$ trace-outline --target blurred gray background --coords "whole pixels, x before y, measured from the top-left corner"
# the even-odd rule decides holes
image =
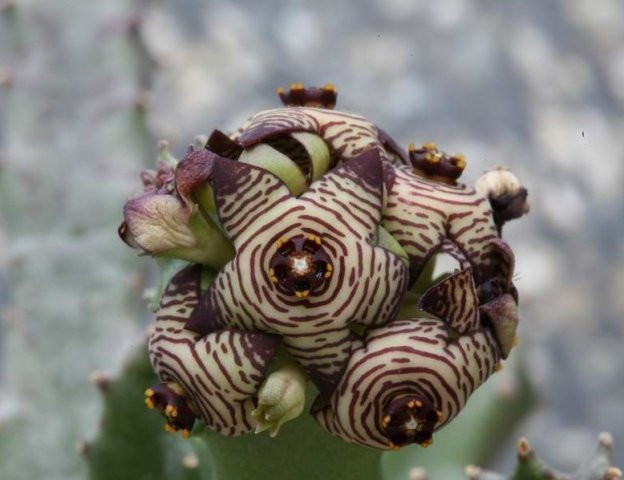
[[[196,134],[233,128],[258,109],[279,106],[273,89],[297,80],[313,86],[333,81],[339,88],[338,107],[364,114],[392,133],[401,143],[434,141],[448,151],[465,153],[469,163],[463,179],[472,183],[485,168],[499,164],[511,167],[530,191],[531,215],[507,226],[504,233],[517,254],[517,282],[521,297],[521,350],[541,400],[539,408],[516,430],[494,466],[504,470],[513,463],[513,439],[524,434],[553,465],[568,470],[594,445],[596,433],[606,429],[614,435],[620,466],[624,461],[624,138],[624,3],[619,0],[520,0],[496,1],[442,0],[290,1],[131,1],[31,0],[4,2],[0,22],[0,479],[83,479],[87,469],[76,451],[76,443],[95,434],[101,409],[100,397],[86,377],[96,368],[114,373],[150,318],[140,293],[153,282],[153,267],[120,242],[116,233],[124,200],[139,189],[138,171],[154,165],[157,138],[169,139],[173,153],[181,154]],[[510,380],[503,375],[493,380],[502,391]]]

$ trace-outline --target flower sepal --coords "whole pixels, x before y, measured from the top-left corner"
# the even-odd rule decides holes
[[[258,396],[258,407],[251,412],[251,416],[256,420],[257,424],[255,434],[268,430],[271,437],[275,437],[278,433],[283,424],[298,417],[302,413],[305,403],[305,393],[307,382],[304,372],[293,362],[288,362],[287,364],[270,374],[260,388]]]
[[[201,212],[198,205],[193,205],[188,220],[188,228],[195,242],[191,245],[174,248],[160,253],[155,256],[173,257],[214,267],[219,269],[228,262],[234,255],[234,249],[232,245],[224,236],[213,222],[205,217]]]

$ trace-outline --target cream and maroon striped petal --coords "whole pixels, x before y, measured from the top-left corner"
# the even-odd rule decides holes
[[[348,328],[342,328],[335,331],[294,335],[284,337],[284,346],[290,357],[300,365],[317,387],[322,398],[328,399],[342,375],[346,366],[353,344],[357,338]]]
[[[313,231],[317,238],[322,238],[322,247],[326,251],[332,267],[331,274],[318,289],[300,296],[282,291],[272,280],[270,262],[276,251],[275,243],[288,232],[299,232],[293,225],[301,224],[301,219],[291,224],[285,221],[275,233],[264,230],[256,232],[255,242],[247,242],[241,246],[235,259],[220,272],[204,298],[206,308],[196,310],[203,313],[205,331],[195,325],[192,329],[207,332],[212,328],[228,327],[276,332],[285,336],[285,344],[294,346],[292,352],[323,391],[328,390],[327,385],[335,381],[349,353],[348,342],[349,324],[382,325],[395,318],[401,305],[407,288],[408,270],[400,257],[383,248],[356,241],[353,235],[339,236],[315,226]],[[319,363],[316,352],[324,358]],[[271,223],[261,222],[260,227]],[[301,351],[311,352],[306,356]]]
[[[430,256],[438,251],[443,243],[448,240],[452,241],[472,267],[476,283],[481,283],[484,279],[481,271],[488,266],[489,259],[498,248],[497,243],[499,239],[488,200],[472,188],[462,184],[452,185],[430,181],[418,176],[408,167],[393,167],[392,179],[382,225],[399,242],[409,255],[414,273],[418,272],[426,263]]]
[[[471,268],[471,264],[466,258],[457,245],[449,239],[445,239],[442,244],[439,251],[436,253],[444,254],[448,255],[457,261],[459,270],[463,270]]]
[[[301,364],[323,392],[329,392],[338,379],[349,354],[349,324],[354,323],[370,326],[385,324],[396,317],[407,288],[408,273],[404,261],[390,250],[371,244],[377,238],[382,206],[383,176],[380,155],[375,151],[368,151],[322,177],[298,199],[293,198],[279,180],[269,173],[254,166],[219,159],[215,162],[214,185],[219,213],[228,233],[233,236],[237,251],[234,260],[221,270],[187,326],[191,330],[205,334],[222,327],[273,332],[283,335]],[[261,200],[264,193],[267,202]]]
[[[273,138],[297,132],[304,132],[315,133],[323,139],[329,148],[333,156],[342,160],[353,158],[369,149],[378,150],[384,159],[392,163],[401,162],[401,156],[386,151],[385,145],[390,145],[389,136],[379,131],[377,127],[365,118],[361,116],[349,113],[318,108],[300,107],[290,107],[262,111],[251,117],[239,130],[235,138],[242,146],[247,147],[263,142],[269,141]],[[396,142],[392,141],[391,145],[393,149],[400,150]]]
[[[215,160],[213,176],[213,186],[216,205],[221,223],[227,234],[237,247],[242,242],[239,238],[243,233],[247,239],[259,226],[258,222],[262,222],[264,216],[276,208],[281,207],[290,200],[292,196],[287,186],[277,177],[264,169],[241,162],[220,158]]]
[[[149,341],[150,357],[154,368],[163,382],[176,384],[182,389],[191,409],[212,429],[226,435],[237,435],[253,431],[255,424],[250,412],[255,408],[254,399],[269,363],[274,356],[280,343],[280,337],[259,332],[228,330],[217,330],[203,337],[183,327],[197,307],[200,297],[201,267],[191,266],[175,275],[164,292],[156,319],[155,329]]]
[[[448,326],[459,333],[463,333],[477,329],[479,325],[478,299],[471,271],[467,269],[450,276],[429,288],[422,297],[419,303],[420,308],[446,322]]]
[[[409,443],[418,443],[424,446],[430,444],[432,433],[450,422],[462,409],[471,393],[494,372],[499,361],[498,346],[489,330],[474,330],[455,339],[450,338],[444,322],[438,319],[415,319],[397,321],[372,331],[366,336],[365,345],[353,352],[346,370],[332,397],[329,405],[315,413],[315,417],[325,429],[345,440],[373,448],[393,449]]]
[[[319,128],[319,123],[313,116],[308,114],[309,109],[299,108],[281,108],[277,109],[265,110],[252,116],[239,130],[236,140],[245,148],[261,142],[269,138],[284,134],[288,134],[294,132],[318,132]]]
[[[300,201],[312,204],[325,212],[324,218],[330,218],[339,228],[344,229],[362,241],[370,243],[375,235],[380,221],[383,204],[383,172],[380,154],[378,150],[369,150],[349,160],[341,166],[333,170],[314,183],[310,187],[301,197]]]

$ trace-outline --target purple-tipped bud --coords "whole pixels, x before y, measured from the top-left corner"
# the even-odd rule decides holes
[[[336,87],[332,84],[325,84],[322,88],[312,87],[304,87],[303,83],[292,83],[288,92],[282,87],[278,87],[277,93],[284,105],[290,107],[297,106],[316,107],[328,109],[332,109],[336,106],[337,94]]]
[[[527,200],[528,192],[513,173],[507,169],[502,167],[497,167],[482,174],[477,181],[475,185],[476,190],[488,198],[493,210],[494,220],[500,233],[501,229],[505,222],[520,217],[529,212],[529,204]]]

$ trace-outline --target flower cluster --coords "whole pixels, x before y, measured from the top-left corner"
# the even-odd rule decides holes
[[[289,91],[277,90],[286,107],[259,112],[230,136],[216,129],[203,146],[191,149],[176,166],[162,164],[157,171],[144,175],[144,193],[126,203],[120,234],[127,244],[152,255],[181,258],[190,263],[172,278],[162,295],[149,345],[150,360],[162,383],[146,391],[147,407],[159,409],[166,418],[166,429],[189,435],[196,418],[224,436],[269,430],[272,435],[303,411],[308,380],[319,393],[309,411],[325,430],[347,441],[378,449],[394,449],[409,443],[430,444],[433,432],[449,423],[462,409],[472,392],[497,369],[513,347],[517,322],[517,292],[513,284],[514,256],[500,236],[503,222],[526,212],[526,192],[508,170],[489,171],[477,190],[456,181],[467,164],[461,155],[448,155],[430,143],[405,150],[384,131],[359,115],[335,111],[336,87],[307,88],[295,83]],[[440,252],[455,256],[461,268],[418,295],[411,289],[428,263]]]

